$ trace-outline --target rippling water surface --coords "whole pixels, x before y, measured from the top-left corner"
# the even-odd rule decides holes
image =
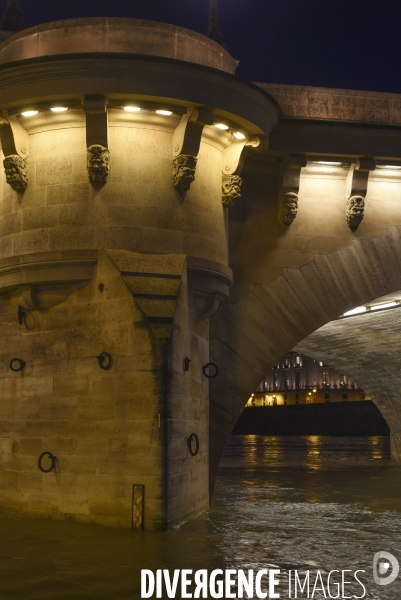
[[[334,569],[365,569],[364,582],[369,600],[399,600],[401,596],[401,575],[392,585],[380,586],[373,583],[372,562],[375,552],[386,550],[401,558],[401,468],[390,461],[388,438],[354,438],[233,436],[221,464],[211,512],[173,531],[161,533],[128,531],[103,527],[37,519],[0,519],[0,600],[128,600],[140,598],[140,570],[164,568],[213,569],[217,568],[260,569],[274,565],[281,569],[285,580],[289,569],[329,572]],[[347,587],[348,595],[361,595],[362,587]],[[281,598],[288,598],[286,580],[282,581]],[[322,590],[313,596],[319,600],[325,597]]]

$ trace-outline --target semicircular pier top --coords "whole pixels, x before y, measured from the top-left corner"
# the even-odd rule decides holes
[[[175,59],[215,68],[234,75],[238,63],[222,46],[207,37],[187,29],[173,25],[152,21],[124,18],[95,17],[65,20],[47,23],[24,30],[9,38],[0,45],[0,64],[44,56],[79,53],[121,53],[147,55]]]

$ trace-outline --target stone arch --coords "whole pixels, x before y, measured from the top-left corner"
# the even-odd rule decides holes
[[[386,234],[366,239],[354,239],[352,244],[327,254],[315,254],[312,259],[299,268],[284,268],[281,275],[270,282],[249,283],[234,270],[234,284],[229,303],[225,304],[211,321],[210,357],[220,366],[220,377],[211,381],[210,394],[210,481],[212,490],[220,459],[228,438],[251,390],[256,387],[264,373],[274,365],[279,358],[317,330],[352,308],[401,289],[401,240],[398,227],[392,226]],[[385,416],[391,429],[396,421],[388,410]],[[355,375],[359,384],[364,385]]]
[[[325,325],[300,342],[295,349],[316,358],[318,356],[326,363],[352,377],[370,396],[381,412],[391,429],[391,451],[393,459],[401,464],[401,373],[399,367],[399,358],[401,354],[401,314],[397,308],[378,312],[370,312],[330,322]]]

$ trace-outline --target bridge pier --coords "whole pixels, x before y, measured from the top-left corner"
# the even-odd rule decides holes
[[[399,147],[401,100],[393,98],[392,111],[383,110],[383,99],[334,92],[251,84],[235,76],[236,61],[214,40],[174,26],[133,20],[98,18],[47,24],[12,35],[0,48],[0,137],[4,170],[0,177],[0,502],[2,512],[63,518],[113,525],[163,529],[206,510],[224,446],[251,390],[282,355],[342,313],[364,302],[401,289],[399,175],[379,167],[401,166]],[[384,403],[378,404],[393,431],[393,455],[399,454],[398,404],[395,383]],[[218,377],[210,380],[214,367],[204,368],[210,361],[219,367]],[[371,125],[372,105],[381,123]],[[365,377],[350,373],[362,387]],[[330,106],[343,106],[340,117]]]
[[[217,42],[177,27],[134,20],[101,18],[54,23],[21,32],[9,38],[0,52],[0,135],[5,171],[0,177],[0,339],[0,417],[1,439],[0,470],[0,502],[2,511],[116,525],[163,529],[209,508],[209,374],[209,318],[228,297],[232,278],[227,249],[227,204],[233,193],[231,177],[237,177],[246,153],[268,135],[280,112],[267,93],[234,77],[236,62]],[[221,121],[228,124],[223,131],[214,125]]]

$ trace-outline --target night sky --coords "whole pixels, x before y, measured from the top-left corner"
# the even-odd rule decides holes
[[[219,0],[220,26],[227,46],[232,55],[241,61],[236,74],[253,81],[259,81],[394,92],[401,93],[400,57],[401,53],[401,0],[262,0]],[[209,0],[20,0],[27,26],[31,26],[42,22],[68,18],[90,16],[121,16],[170,22],[203,33],[207,31]],[[4,10],[7,0],[0,0],[0,11]]]

